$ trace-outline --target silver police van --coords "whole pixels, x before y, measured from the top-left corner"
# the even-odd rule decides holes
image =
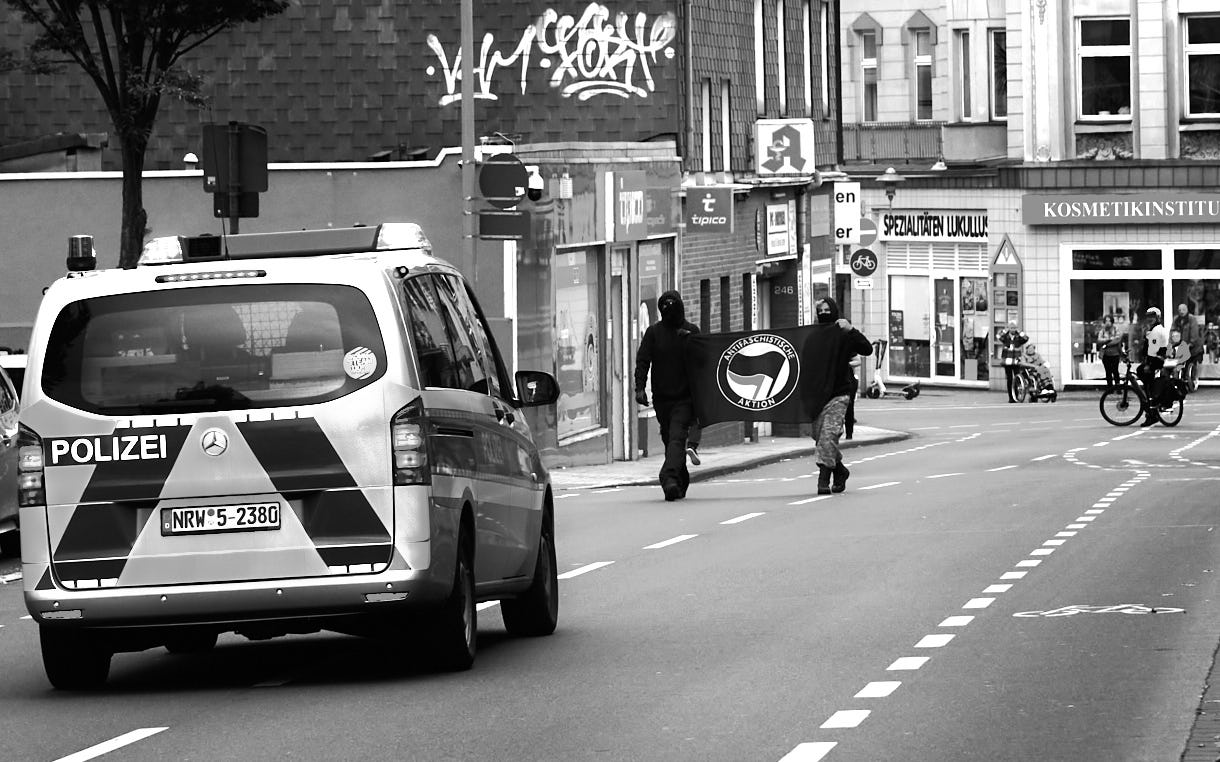
[[[476,602],[499,599],[505,626],[512,635],[548,635],[557,627],[558,603],[552,491],[522,407],[555,404],[559,391],[554,377],[544,372],[508,372],[476,299],[458,270],[434,256],[421,228],[407,222],[339,229],[154,239],[135,268],[96,271],[89,245],[73,247],[68,272],[45,293],[32,334],[18,432],[21,544],[26,607],[39,626],[45,673],[56,688],[85,689],[105,683],[113,653],[165,646],[173,653],[209,649],[225,631],[256,639],[322,630],[400,638],[404,644],[423,645],[441,669],[469,669],[476,652]]]

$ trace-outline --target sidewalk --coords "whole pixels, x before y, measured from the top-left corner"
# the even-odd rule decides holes
[[[813,439],[804,437],[768,437],[758,441],[718,447],[706,446],[699,449],[700,466],[689,465],[692,483],[786,459],[812,455],[815,449]],[[659,454],[633,461],[616,461],[608,464],[552,469],[551,474],[553,488],[557,491],[657,484],[663,456]],[[867,426],[856,425],[852,440],[842,439],[840,445],[843,450],[867,444],[901,441],[909,437],[908,433]]]

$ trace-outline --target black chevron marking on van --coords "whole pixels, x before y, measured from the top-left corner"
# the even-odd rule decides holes
[[[138,436],[148,434],[165,436],[165,453],[163,458],[138,460],[120,460],[97,463],[80,499],[82,503],[114,501],[153,500],[159,498],[166,480],[181,451],[191,426],[172,426],[124,429],[115,432],[127,436]]]
[[[85,579],[116,578],[120,576],[141,529],[155,508],[156,500],[120,502],[78,506],[73,513],[53,555],[56,572],[61,579]]]
[[[54,589],[55,586],[52,580],[49,566],[44,572],[35,586],[35,590],[47,590]]]

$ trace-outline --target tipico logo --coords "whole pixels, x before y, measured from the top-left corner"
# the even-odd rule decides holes
[[[722,354],[717,365],[717,382],[721,393],[728,402],[740,408],[753,411],[769,409],[784,402],[798,386],[800,372],[800,364],[796,349],[786,338],[771,334],[757,334],[742,338],[732,344]]]

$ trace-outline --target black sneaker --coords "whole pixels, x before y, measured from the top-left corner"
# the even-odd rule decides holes
[[[1147,427],[1155,424],[1159,421],[1155,418],[1151,417],[1146,417],[1144,421],[1139,425],[1142,427]]]
[[[681,498],[683,492],[680,486],[674,482],[663,486],[663,490],[666,502],[671,502]]]

